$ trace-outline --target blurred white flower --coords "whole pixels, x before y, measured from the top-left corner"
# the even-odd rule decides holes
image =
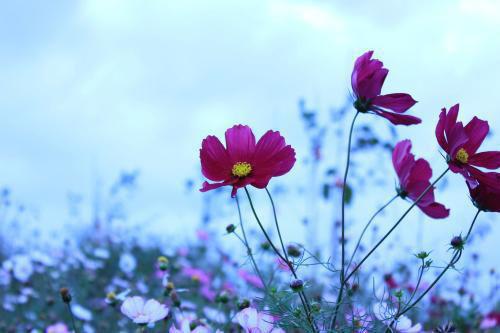
[[[34,271],[33,263],[29,257],[25,255],[14,255],[10,260],[10,265],[8,262],[6,265],[7,267],[11,267],[13,275],[17,280],[23,283],[27,283]]]
[[[82,306],[77,304],[72,304],[72,310],[75,317],[79,319],[84,321],[88,321],[92,320],[92,312]]]
[[[138,324],[150,324],[163,319],[167,316],[169,311],[166,306],[153,299],[149,299],[146,303],[143,298],[138,296],[132,297],[127,297],[123,303],[121,307],[121,312],[135,323]]]
[[[275,319],[273,316],[260,312],[253,308],[249,307],[237,313],[235,319],[245,331],[247,333],[259,332],[262,333],[285,333],[285,331],[280,328],[275,328],[274,325]]]
[[[381,321],[386,325],[391,325],[394,319],[393,319],[396,313],[396,309],[389,306],[383,302],[381,303],[376,303],[373,310],[375,317]],[[411,319],[403,315],[399,317],[397,321],[392,325],[395,332],[404,333],[415,333],[422,332],[422,325],[419,323],[413,326]]]
[[[61,323],[57,323],[53,325],[47,327],[46,332],[47,333],[68,333],[70,332],[65,324]]]
[[[124,273],[128,274],[132,273],[135,269],[137,265],[137,262],[135,258],[132,254],[128,253],[124,253],[120,256],[119,263],[119,267]]]
[[[191,330],[190,321],[186,319],[185,319],[181,321],[179,330],[175,325],[172,325],[170,329],[169,328],[169,333],[210,333],[211,331],[210,329],[204,326],[197,326],[195,329]]]

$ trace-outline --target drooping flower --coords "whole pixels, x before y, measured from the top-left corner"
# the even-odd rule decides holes
[[[237,313],[235,318],[239,325],[244,329],[246,333],[285,333],[285,331],[280,328],[275,328],[274,321],[275,323],[275,319],[273,316],[266,314],[262,312],[258,312],[255,308],[248,307]]]
[[[447,159],[449,167],[452,172],[462,174],[472,188],[476,187],[479,181],[496,189],[500,189],[500,174],[496,173],[480,171],[477,167],[489,169],[495,169],[500,168],[500,151],[491,151],[476,153],[489,131],[489,127],[488,122],[475,117],[464,127],[462,122],[457,122],[459,107],[459,103],[450,108],[448,113],[444,107],[440,114],[438,123],[436,127],[436,134],[437,140],[442,149],[447,153]]]
[[[371,59],[374,51],[369,51],[357,58],[351,77],[351,85],[356,98],[354,105],[359,112],[372,113],[388,119],[392,123],[396,125],[411,125],[421,123],[421,119],[413,116],[402,114],[417,103],[409,94],[403,93],[396,93],[381,95],[382,86],[389,71],[383,67],[383,63],[377,59]]]
[[[169,311],[166,306],[153,299],[149,299],[146,303],[143,298],[138,296],[132,297],[127,297],[123,303],[121,307],[121,312],[135,323],[138,324],[143,324],[147,325],[163,319],[167,316]]]
[[[477,186],[473,188],[467,183],[469,190],[471,198],[475,206],[479,209],[490,212],[500,212],[500,190],[492,187],[486,184],[479,182]]]
[[[392,156],[393,165],[398,176],[399,180],[399,186],[398,193],[403,198],[408,198],[415,202],[427,187],[431,185],[430,180],[432,176],[432,170],[428,162],[422,158],[415,160],[415,156],[411,152],[412,144],[410,140],[403,140],[396,145]],[[420,200],[417,205],[425,214],[433,218],[444,218],[449,216],[449,210],[442,204],[435,202],[434,193],[434,188],[431,188]]]
[[[217,183],[204,182],[200,191],[204,192],[224,186],[232,186],[232,194],[234,198],[238,189],[250,185],[259,188],[265,188],[273,177],[281,176],[290,171],[295,162],[295,151],[290,145],[286,145],[285,140],[278,132],[270,130],[263,135],[257,143],[250,127],[242,125],[236,125],[226,131],[225,136],[226,148],[215,135],[204,138],[200,152],[201,165],[203,176]]]

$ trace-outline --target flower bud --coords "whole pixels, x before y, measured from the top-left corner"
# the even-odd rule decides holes
[[[176,291],[175,290],[171,292],[170,297],[174,306],[179,307],[180,307],[181,303],[181,302],[178,295]]]
[[[228,234],[232,233],[236,230],[236,226],[234,224],[230,224],[226,226],[226,230]]]
[[[72,297],[70,293],[68,288],[64,287],[60,289],[60,294],[62,299],[64,303],[70,303],[72,299]]]
[[[241,311],[242,310],[246,308],[250,307],[250,301],[247,299],[243,299],[238,302],[238,307]]]
[[[462,250],[464,246],[464,242],[461,236],[456,236],[454,237],[453,237],[450,243],[453,249],[458,250]]]
[[[304,284],[302,280],[298,279],[295,279],[290,282],[290,287],[293,291],[297,292],[302,290]]]
[[[157,260],[159,269],[163,271],[167,270],[169,261],[165,256],[159,256]]]
[[[296,258],[301,256],[302,252],[298,246],[294,244],[289,244],[287,247],[287,252],[289,256]]]
[[[117,294],[116,296],[115,292],[108,292],[106,296],[105,302],[110,305],[115,305],[117,301]]]
[[[217,295],[216,300],[216,302],[224,304],[227,304],[229,301],[229,295],[226,291],[222,291]]]
[[[269,250],[270,249],[270,245],[267,241],[262,243],[261,244],[261,249],[265,250]]]
[[[419,252],[419,253],[415,255],[418,259],[422,259],[422,260],[427,258],[429,255],[430,254],[424,251],[423,251]]]

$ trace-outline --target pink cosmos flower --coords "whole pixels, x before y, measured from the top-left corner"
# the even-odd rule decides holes
[[[403,198],[407,197],[414,201],[422,194],[427,187],[431,185],[430,180],[432,176],[432,170],[428,162],[421,158],[415,161],[415,157],[411,152],[412,144],[410,140],[402,140],[395,147],[392,158],[393,164],[399,179],[399,186],[398,193]],[[430,189],[416,205],[427,215],[433,218],[444,218],[449,216],[449,210],[442,204],[435,202],[434,193],[434,189]]]
[[[234,198],[238,189],[250,185],[259,188],[265,188],[268,184],[272,177],[282,176],[291,170],[295,162],[295,151],[290,145],[286,145],[285,140],[279,132],[271,131],[266,132],[256,144],[255,136],[249,126],[236,125],[226,131],[225,136],[226,148],[215,135],[204,138],[200,152],[201,165],[203,176],[217,183],[204,182],[200,191],[204,192],[224,186],[232,186],[232,194]]]
[[[483,329],[488,329],[500,327],[500,312],[491,312],[482,319],[480,324],[480,328]]]
[[[437,140],[442,149],[448,154],[447,159],[451,172],[462,174],[473,189],[480,182],[500,190],[500,174],[491,172],[487,173],[475,168],[480,167],[490,169],[496,169],[500,167],[500,151],[491,151],[476,153],[489,131],[489,127],[488,122],[475,117],[464,127],[462,122],[457,122],[459,107],[459,103],[450,108],[448,113],[444,107],[440,114],[438,123],[436,127],[436,134]]]
[[[245,331],[245,333],[285,333],[285,331],[280,328],[275,328],[274,324],[275,320],[273,316],[260,312],[259,312],[254,308],[248,307],[237,313],[235,319],[239,324]]]
[[[354,105],[359,112],[367,112],[375,114],[385,118],[395,125],[411,125],[421,123],[421,119],[413,116],[402,114],[412,107],[416,102],[409,94],[403,93],[396,93],[381,95],[381,90],[389,70],[383,67],[383,63],[377,59],[371,59],[374,51],[368,51],[362,55],[356,60],[351,77],[351,85],[356,98]]]
[[[477,186],[473,188],[467,183],[469,190],[471,198],[474,204],[477,208],[485,211],[494,212],[500,212],[500,189],[497,189],[490,186],[481,182],[479,182]]]
[[[189,277],[194,281],[201,283],[203,285],[209,285],[211,282],[211,276],[207,273],[201,269],[190,267],[184,267],[182,270],[182,274]]]
[[[61,323],[56,323],[56,324],[48,326],[46,329],[46,333],[70,333],[70,332],[65,324]]]
[[[260,278],[256,275],[249,272],[243,269],[239,269],[241,270],[238,270],[238,274],[244,281],[257,288],[261,289],[264,287],[262,282]]]
[[[166,306],[153,299],[149,299],[146,303],[143,298],[138,296],[132,297],[127,297],[122,304],[121,308],[121,312],[135,323],[138,324],[150,324],[163,319],[167,316],[169,311]]]

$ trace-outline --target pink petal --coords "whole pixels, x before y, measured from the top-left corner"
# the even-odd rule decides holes
[[[412,125],[421,123],[421,119],[413,116],[393,113],[388,112],[380,110],[373,110],[374,113],[389,120],[389,121],[395,125]]]
[[[474,155],[469,158],[469,164],[471,164],[479,167],[483,167],[489,169],[495,169],[500,168],[500,152],[498,151],[487,151],[489,152],[484,152],[478,153]]]
[[[408,193],[408,197],[414,201],[416,201],[420,195],[424,192],[431,183],[428,181],[416,181],[414,182],[410,182],[405,189]],[[418,204],[423,206],[427,206],[431,204],[435,201],[434,196],[434,187],[425,194]]]
[[[412,97],[411,95],[404,93],[395,93],[386,95],[376,96],[372,101],[372,105],[380,107],[384,109],[393,111],[398,113],[402,113],[406,111],[410,108],[417,103]]]
[[[240,162],[252,162],[253,156],[255,149],[255,137],[250,127],[243,125],[236,125],[226,131],[225,135],[227,151],[231,160],[233,163]]]
[[[376,68],[374,64],[371,68],[375,68],[372,73],[364,78],[360,79],[358,83],[358,96],[367,99],[371,99],[375,97],[380,94],[383,84],[388,73],[388,70],[384,68]],[[381,67],[383,63],[379,62]]]
[[[500,173],[492,172],[484,172],[469,165],[467,165],[466,168],[467,170],[471,175],[475,179],[480,183],[482,183],[490,187],[495,191],[500,191]],[[474,188],[477,186],[471,186]]]
[[[467,143],[464,147],[469,154],[474,154],[478,149],[484,140],[489,131],[489,127],[488,122],[480,119],[475,116],[465,127],[465,132],[469,139]]]
[[[230,175],[232,164],[229,159],[229,155],[224,147],[217,137],[213,136],[209,136],[203,140],[201,149],[200,150],[200,157],[203,175],[207,178],[213,181],[221,181],[230,177]]]
[[[414,163],[414,155],[410,153],[412,145],[410,140],[403,140],[396,144],[392,155],[392,159],[393,165],[397,174],[401,185],[405,187],[409,175]]]
[[[443,108],[439,116],[439,119],[436,127],[435,134],[438,142],[440,146],[444,151],[448,153],[449,148],[447,142],[445,138],[445,133],[444,135],[445,130],[446,114],[446,110],[447,109]]]
[[[458,103],[453,106],[450,109],[446,116],[445,121],[445,132],[448,139],[448,143],[450,140],[449,136],[457,121],[458,114],[459,110],[459,105]]]
[[[357,94],[358,90],[358,81],[360,74],[362,70],[370,60],[372,56],[374,51],[368,51],[356,59],[351,77],[351,83],[353,91]]]
[[[427,206],[418,205],[419,208],[427,215],[432,218],[439,219],[448,217],[449,215],[450,210],[448,209],[443,205],[435,202]]]
[[[286,144],[284,139],[279,132],[267,131],[257,143],[254,156],[254,171],[252,175],[257,181],[271,177],[275,177],[283,175],[290,171],[295,162],[295,150],[289,146],[285,146]]]

